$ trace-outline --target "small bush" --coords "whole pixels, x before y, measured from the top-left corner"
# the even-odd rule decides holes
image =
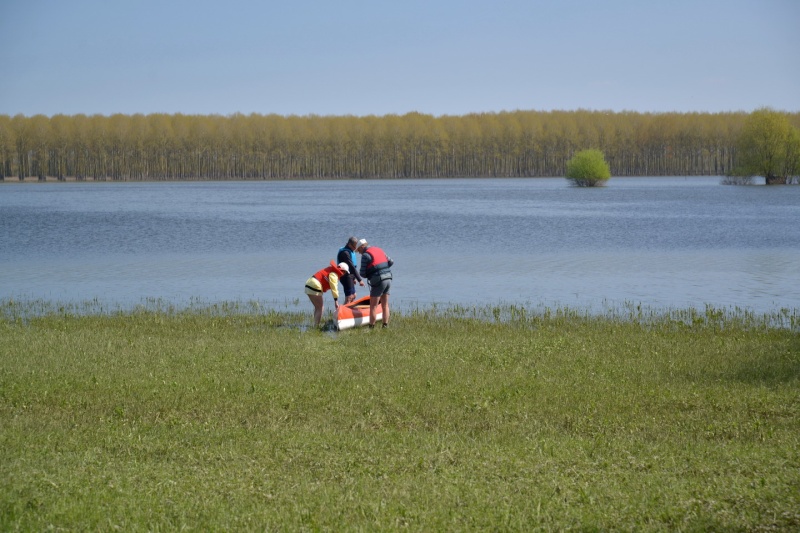
[[[567,163],[566,178],[570,181],[572,185],[580,187],[587,187],[602,186],[610,178],[611,174],[609,166],[605,160],[603,152],[596,149],[588,149],[576,153]]]

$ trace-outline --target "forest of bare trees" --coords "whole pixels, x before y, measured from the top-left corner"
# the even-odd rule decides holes
[[[613,176],[723,175],[736,165],[736,141],[748,113],[622,113],[577,110],[573,111],[522,111],[437,117],[416,113],[380,116],[176,115],[13,116],[0,115],[0,179],[48,178],[81,180],[284,179],[478,177],[519,177],[564,176],[566,162],[578,151],[593,147],[604,152]],[[786,114],[793,125],[800,128],[800,113]]]

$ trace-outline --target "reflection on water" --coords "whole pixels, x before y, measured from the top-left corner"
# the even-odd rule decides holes
[[[349,235],[365,237],[386,250],[395,259],[393,301],[404,308],[442,304],[477,305],[504,303],[595,308],[626,302],[660,308],[697,306],[740,307],[764,312],[800,305],[800,187],[733,187],[719,185],[720,178],[613,178],[604,189],[571,189],[563,178],[546,179],[515,179],[157,183],[0,184],[0,298],[44,299],[74,302],[97,299],[124,307],[152,298],[180,304],[193,299],[211,302],[257,300],[273,306],[307,306],[301,287],[307,277],[334,257]]]

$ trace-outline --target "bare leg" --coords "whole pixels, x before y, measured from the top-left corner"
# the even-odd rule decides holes
[[[390,317],[389,294],[383,294],[380,298],[380,302],[382,309],[382,321],[384,326],[388,326]]]
[[[320,294],[321,295],[308,295],[308,296],[314,307],[314,315],[315,327],[319,326],[323,314],[324,306],[324,296]]]
[[[369,325],[374,326],[376,322],[376,309],[380,299],[380,297],[374,297],[370,296],[370,312]]]

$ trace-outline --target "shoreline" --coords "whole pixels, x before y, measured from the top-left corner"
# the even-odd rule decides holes
[[[595,323],[639,325],[645,327],[668,324],[689,328],[701,327],[728,328],[735,326],[773,330],[797,331],[800,326],[800,307],[777,309],[761,312],[735,307],[713,307],[659,308],[629,305],[603,309],[578,308],[563,305],[530,307],[511,304],[476,306],[440,303],[413,308],[392,307],[393,315],[401,321],[414,320],[421,316],[430,321],[448,322],[454,319],[486,324]],[[259,301],[200,301],[180,303],[154,299],[131,306],[118,305],[97,300],[78,302],[4,297],[0,296],[0,322],[61,316],[86,319],[101,317],[132,317],[144,315],[159,316],[166,319],[191,316],[198,317],[273,317],[288,325],[298,326],[305,323],[312,313],[305,306],[286,303]],[[331,321],[333,317],[328,313],[325,320]]]
[[[460,176],[416,178],[404,177],[266,177],[234,177],[225,179],[200,177],[180,178],[163,178],[151,177],[140,179],[133,179],[127,178],[121,179],[86,177],[79,179],[74,176],[68,176],[61,178],[54,176],[46,176],[42,179],[36,176],[28,176],[21,179],[16,176],[7,177],[0,179],[0,184],[63,183],[143,183],[166,182],[221,182],[260,181],[349,181],[388,180],[406,180],[423,181],[427,180],[494,179],[513,179],[526,180],[549,179],[567,179],[563,176]],[[621,180],[635,178],[725,178],[721,175],[704,174],[702,175],[656,175],[634,176],[612,176],[609,180]]]

